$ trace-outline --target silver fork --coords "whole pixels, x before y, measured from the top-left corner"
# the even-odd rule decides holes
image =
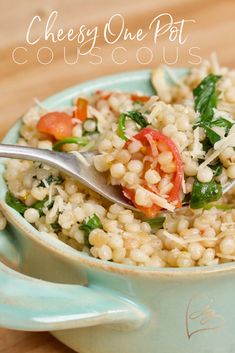
[[[120,204],[126,208],[138,211],[124,196],[122,192],[121,187],[109,185],[104,175],[96,171],[92,163],[92,159],[95,153],[85,152],[81,154],[91,163],[85,164],[79,160],[76,156],[71,153],[56,152],[48,150],[28,147],[16,145],[0,144],[0,157],[6,158],[21,159],[45,163],[45,164],[53,167],[75,178],[82,184],[93,190],[107,199],[112,202]],[[229,191],[235,184],[235,180],[226,183],[222,188],[223,194]],[[170,211],[163,211],[164,215]]]

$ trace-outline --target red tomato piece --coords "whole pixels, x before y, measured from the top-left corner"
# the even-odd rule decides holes
[[[82,121],[82,122],[86,120],[88,116],[88,101],[86,99],[82,98],[78,98],[77,101],[76,105],[76,109],[74,113],[74,117],[77,118]]]
[[[150,98],[149,96],[145,96],[131,95],[131,100],[135,102],[141,102],[143,103],[147,102]]]
[[[167,195],[167,201],[170,203],[174,203],[176,207],[180,207],[181,205],[179,198],[179,194],[181,189],[183,174],[183,166],[179,152],[174,142],[169,138],[160,132],[151,128],[145,128],[133,137],[138,140],[143,144],[143,153],[147,156],[153,157],[152,150],[150,145],[148,136],[150,135],[157,147],[159,143],[163,144],[167,146],[169,151],[171,151],[173,155],[173,160],[176,165],[176,170],[173,174],[170,182],[174,185],[170,192]],[[126,197],[131,200],[135,207],[141,210],[146,216],[151,218],[155,216],[161,208],[159,205],[154,204],[150,207],[141,207],[135,203],[135,190],[126,188],[123,188],[123,192]],[[160,170],[159,165],[157,165],[156,169],[162,178],[168,174]],[[144,167],[144,172],[150,168],[151,162],[145,162]],[[144,182],[141,186],[150,191],[156,193]],[[132,141],[133,140],[127,140],[125,147],[127,148]]]
[[[68,137],[72,135],[72,130],[74,125],[72,121],[72,117],[69,115],[63,112],[51,112],[42,116],[39,121],[37,125],[37,129],[39,132],[51,135],[57,139],[58,140]]]

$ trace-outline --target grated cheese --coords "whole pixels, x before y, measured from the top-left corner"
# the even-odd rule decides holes
[[[179,80],[179,79],[175,74],[173,70],[167,66],[164,66],[165,73],[166,71],[168,75],[173,82],[174,83],[182,88],[186,87],[185,86],[183,82]]]
[[[159,97],[157,96],[151,96],[151,98],[141,107],[140,112],[143,113],[147,111],[153,104],[159,100]]]
[[[202,145],[200,142],[200,129],[198,126],[193,132],[194,137],[193,148],[191,152],[190,153],[191,155],[194,159],[200,157],[204,157],[205,153],[203,150]]]
[[[164,236],[169,239],[176,242],[176,243],[180,244],[180,245],[185,247],[185,240],[175,235],[168,232],[169,231],[164,230],[163,233]]]
[[[67,152],[72,154],[76,157],[77,157],[78,160],[87,167],[91,166],[90,165],[90,164],[87,160],[80,152],[76,151],[69,151],[71,152]]]
[[[173,205],[166,201],[166,199],[162,197],[157,195],[150,191],[143,188],[144,187],[139,186],[139,188],[146,192],[149,196],[150,198],[153,202],[161,207],[170,211],[174,211],[175,207]]]

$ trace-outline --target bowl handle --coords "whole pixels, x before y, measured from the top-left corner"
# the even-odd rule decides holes
[[[0,326],[12,329],[32,331],[50,331],[92,326],[106,324],[117,324],[125,329],[135,329],[144,323],[148,316],[145,308],[106,289],[94,286],[69,285],[53,283],[32,278],[19,273],[0,263]]]

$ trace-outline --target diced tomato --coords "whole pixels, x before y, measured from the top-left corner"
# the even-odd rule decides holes
[[[76,104],[76,110],[74,112],[74,117],[79,119],[79,120],[83,122],[83,121],[87,119],[88,115],[88,101],[86,99],[82,98],[78,98]]]
[[[176,207],[180,207],[181,205],[179,198],[179,194],[181,189],[183,174],[183,166],[179,152],[176,146],[172,140],[160,132],[151,128],[145,128],[133,137],[135,140],[139,140],[143,145],[142,152],[147,156],[151,157],[156,158],[153,154],[153,149],[150,145],[150,141],[149,137],[150,135],[157,148],[158,144],[164,144],[173,155],[173,160],[176,165],[176,171],[173,173],[171,173],[171,182],[174,185],[170,192],[167,195],[167,200],[169,203],[173,203]],[[135,207],[141,210],[146,216],[151,218],[155,216],[161,208],[159,205],[154,204],[150,207],[141,207],[135,203],[135,189],[130,189],[126,188],[123,188],[123,192],[126,197],[131,200]],[[160,169],[158,163],[155,168],[162,178],[168,175]],[[151,166],[151,162],[147,161],[144,164],[144,168],[143,175]],[[147,182],[143,182],[141,186],[150,191],[156,193],[154,190],[147,186]],[[127,148],[132,141],[133,140],[127,140],[125,147]]]
[[[39,132],[48,134],[54,137],[58,140],[68,137],[72,135],[72,130],[74,125],[72,121],[72,117],[69,115],[63,112],[51,112],[42,116],[39,121],[37,125],[37,129]]]
[[[143,103],[147,102],[150,98],[149,96],[143,96],[135,95],[131,95],[131,100],[135,102],[141,102]]]

